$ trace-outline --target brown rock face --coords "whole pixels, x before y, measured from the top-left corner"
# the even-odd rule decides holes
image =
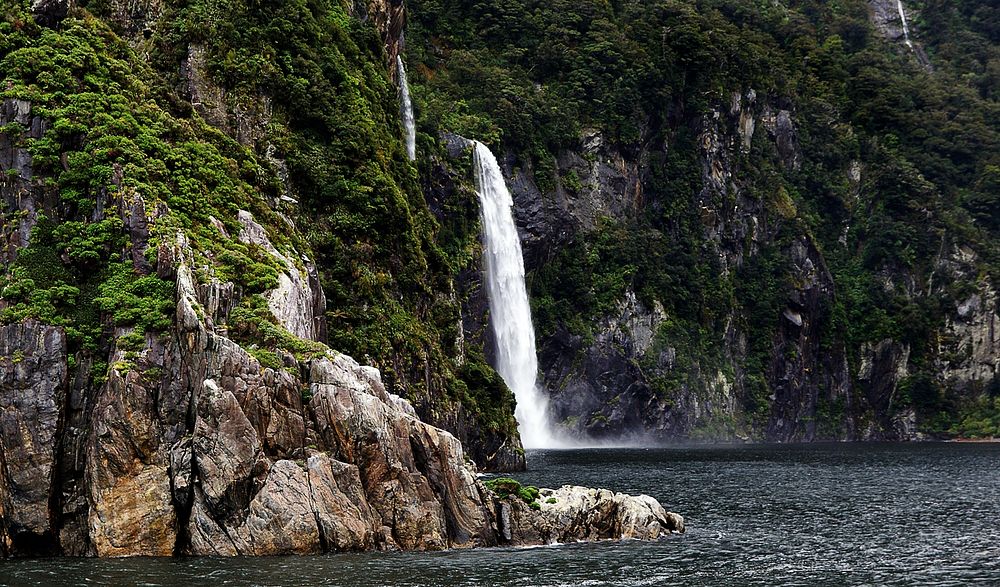
[[[406,8],[403,0],[355,0],[353,13],[362,20],[368,18],[372,20],[385,45],[391,78],[395,76],[395,65],[397,56],[402,52],[404,40],[403,36],[406,22]]]
[[[557,491],[558,505],[535,512],[522,503],[501,502],[478,481],[459,441],[449,433],[420,421],[409,402],[385,391],[379,371],[332,351],[307,360],[286,359],[287,369],[265,368],[241,346],[224,335],[229,312],[240,295],[232,284],[196,284],[187,264],[191,252],[181,236],[175,248],[156,256],[177,261],[176,270],[156,271],[176,277],[176,313],[173,327],[163,334],[146,334],[144,349],[130,353],[111,347],[107,381],[92,390],[69,375],[65,333],[60,329],[31,322],[0,327],[0,548],[4,555],[56,554],[118,556],[309,554],[330,551],[389,549],[436,549],[624,537],[657,538],[671,525],[656,501],[576,488]],[[308,280],[287,279],[271,303],[299,306],[314,295]],[[273,314],[280,321],[295,314],[280,306]],[[306,325],[289,319],[288,328]]]

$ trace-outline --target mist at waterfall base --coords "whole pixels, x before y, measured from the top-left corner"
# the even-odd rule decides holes
[[[477,190],[480,198],[483,229],[484,260],[490,317],[496,343],[496,370],[515,395],[516,401],[515,417],[518,423],[521,440],[524,448],[551,448],[562,445],[552,432],[549,419],[547,401],[537,384],[538,369],[534,333],[526,287],[522,251],[512,212],[513,201],[495,157],[485,145],[475,141],[473,157]]]
[[[397,75],[399,85],[401,117],[404,128],[404,135],[407,154],[410,161],[415,161],[416,157],[415,136],[415,120],[405,67],[401,56],[397,55],[396,61]]]

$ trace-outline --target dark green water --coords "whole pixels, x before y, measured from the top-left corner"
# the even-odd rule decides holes
[[[525,482],[546,486],[574,483],[649,494],[686,517],[689,533],[652,543],[625,542],[433,553],[389,553],[248,559],[121,560],[107,561],[61,559],[0,562],[0,585],[275,585],[279,586],[332,585],[369,586],[463,585],[574,586],[663,585],[783,586],[844,585],[1000,585],[1000,444],[842,444],[818,445],[547,451],[529,452],[529,472],[521,476]]]

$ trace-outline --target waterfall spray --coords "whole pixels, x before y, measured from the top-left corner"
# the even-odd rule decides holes
[[[397,55],[397,76],[399,85],[401,108],[401,115],[404,127],[406,148],[408,157],[411,161],[415,161],[416,157],[415,142],[415,121],[405,67],[401,56]]]
[[[477,187],[481,202],[486,276],[491,321],[496,341],[496,370],[515,395],[517,403],[515,413],[523,445],[527,448],[551,448],[556,444],[549,425],[547,400],[536,385],[537,369],[536,347],[529,303],[525,284],[522,252],[512,213],[513,202],[496,159],[485,145],[474,142],[474,164]]]

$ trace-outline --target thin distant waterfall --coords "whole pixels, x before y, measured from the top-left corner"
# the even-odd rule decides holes
[[[404,126],[406,147],[408,157],[411,161],[415,161],[416,157],[415,136],[415,121],[405,68],[403,61],[401,56],[397,55],[397,75],[399,83],[401,108],[401,115]]]
[[[908,24],[902,0],[896,0],[897,7],[901,21],[904,36],[904,40],[907,46],[912,49],[913,45],[910,39]]]
[[[526,287],[522,252],[512,213],[513,202],[496,159],[489,149],[478,141],[474,143],[474,165],[478,192],[481,202],[486,276],[490,317],[496,341],[496,370],[514,393],[517,401],[515,416],[518,422],[522,443],[527,448],[553,447],[555,443],[549,426],[547,401],[536,385],[537,369],[536,345]]]

